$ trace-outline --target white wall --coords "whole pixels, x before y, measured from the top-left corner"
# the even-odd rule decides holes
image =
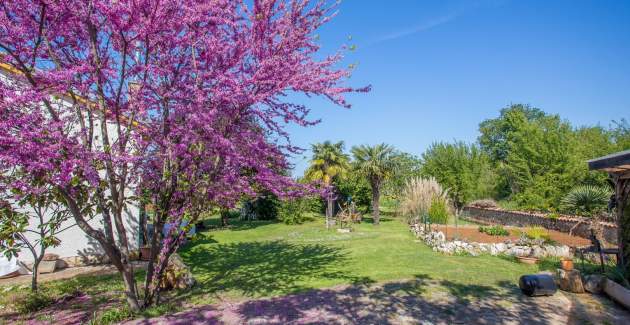
[[[62,241],[59,246],[47,249],[46,253],[54,253],[64,257],[82,256],[103,254],[104,253],[98,242],[87,235],[76,225],[73,218],[64,223],[60,229],[73,226],[56,236]],[[132,249],[138,248],[138,233],[139,207],[133,203],[128,203],[125,212],[124,220],[127,231],[127,236]],[[29,263],[33,261],[33,257],[30,251],[25,247],[17,258],[22,262]],[[0,82],[16,82],[15,76],[0,68]],[[29,221],[29,229],[37,231],[38,220],[32,211],[25,210],[25,212],[29,212],[32,217]],[[91,226],[97,229],[102,229],[102,223],[99,215],[89,222]],[[115,141],[116,129],[114,124],[108,124],[108,130],[112,143]],[[62,98],[56,98],[51,101],[55,104],[71,106],[71,103]],[[31,243],[35,243],[38,236],[27,231],[27,237]],[[98,122],[95,122],[95,137],[100,135],[100,127]],[[98,150],[101,145],[101,141],[95,139],[95,146]],[[132,193],[132,189],[127,189],[125,194],[129,197]],[[39,246],[36,251],[39,253]]]

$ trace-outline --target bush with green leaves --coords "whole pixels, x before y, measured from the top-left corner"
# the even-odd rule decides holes
[[[268,193],[266,193],[254,199],[245,201],[240,212],[241,218],[249,220],[272,220],[277,218],[278,209],[279,201],[275,195]]]
[[[485,233],[491,236],[507,236],[509,235],[509,231],[505,229],[502,225],[495,225],[490,227],[486,226],[479,226],[478,230],[482,233]]]
[[[46,292],[42,291],[36,292],[30,292],[23,294],[18,294],[14,297],[13,302],[13,306],[18,313],[23,314],[27,314],[35,312],[47,307],[53,304],[55,300],[51,295]]]
[[[278,219],[286,224],[300,224],[306,221],[308,218],[307,211],[308,213],[308,206],[306,200],[298,198],[280,202],[278,209]]]
[[[432,199],[431,205],[428,212],[429,219],[431,223],[438,224],[446,224],[448,220],[449,214],[448,204],[446,200],[437,197]]]
[[[611,190],[605,187],[589,185],[582,185],[574,188],[561,200],[561,207],[567,212],[580,215],[591,216],[606,210],[608,202],[612,194]]]
[[[527,238],[533,240],[541,240],[547,243],[551,242],[551,237],[550,239],[549,231],[545,228],[540,226],[537,226],[526,229],[524,233]]]

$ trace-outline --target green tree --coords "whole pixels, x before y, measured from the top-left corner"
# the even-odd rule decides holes
[[[434,143],[422,156],[423,163],[421,171],[423,175],[433,177],[444,187],[448,189],[449,195],[454,204],[457,209],[461,209],[465,204],[475,199],[485,198],[493,196],[496,184],[496,176],[492,168],[489,157],[475,145],[469,145],[463,142],[456,142],[452,144],[446,143]]]
[[[404,152],[396,152],[393,156],[393,158],[397,167],[390,177],[384,184],[383,190],[384,194],[392,198],[399,200],[407,182],[410,179],[422,176],[421,170],[422,168],[422,163],[421,159],[414,155]]]
[[[516,130],[521,122],[529,122],[538,120],[543,118],[547,115],[542,110],[523,104],[514,104],[502,109],[498,118],[486,120],[480,123],[479,128],[480,135],[478,139],[481,149],[485,151],[490,157],[493,162],[498,163],[506,161],[510,148],[510,143],[509,135]]]
[[[368,180],[372,191],[372,212],[375,226],[379,224],[380,216],[379,205],[380,207],[380,194],[383,182],[393,174],[396,168],[396,161],[394,158],[395,149],[391,146],[386,144],[379,144],[374,146],[369,146],[363,145],[353,147],[351,151],[354,157],[354,162],[356,170]]]
[[[313,144],[312,149],[313,155],[309,166],[305,172],[305,178],[312,181],[320,181],[328,188],[332,188],[334,179],[343,177],[349,168],[349,159],[348,155],[344,153],[344,145],[343,141],[333,143],[329,141],[324,141],[326,142]],[[333,218],[334,205],[332,191],[326,197],[327,204],[326,211],[326,225],[329,226],[330,218]]]
[[[506,178],[509,185],[514,199],[523,208],[547,210],[558,207],[561,199],[565,193],[584,178],[584,160],[580,158],[576,149],[578,143],[569,123],[560,119],[558,115],[547,115],[535,120],[530,120],[523,114],[516,114],[511,117],[511,122],[514,127],[507,135],[507,143],[509,147],[505,162],[501,167],[501,172]]]

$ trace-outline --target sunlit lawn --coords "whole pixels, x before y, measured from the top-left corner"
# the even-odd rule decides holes
[[[260,221],[249,222],[233,221],[229,229],[201,232],[198,239],[183,248],[180,253],[193,272],[200,285],[196,288],[192,298],[195,303],[212,302],[214,296],[219,295],[234,298],[244,298],[282,295],[310,289],[328,287],[345,284],[383,282],[392,280],[411,279],[419,276],[461,284],[491,286],[508,283],[516,283],[520,275],[539,271],[538,267],[520,264],[507,259],[489,256],[472,257],[466,256],[447,256],[434,252],[422,243],[417,242],[402,219],[384,217],[378,227],[369,222],[354,225],[354,231],[350,233],[338,233],[335,229],[325,230],[322,218],[300,225],[287,225],[279,223]]]
[[[289,225],[268,221],[243,221],[232,219],[228,228],[218,228],[218,219],[206,220],[211,229],[200,232],[194,239],[181,248],[179,253],[190,267],[198,283],[192,291],[170,294],[170,301],[148,311],[145,316],[172,312],[193,305],[215,303],[218,298],[236,300],[284,295],[303,291],[340,285],[369,284],[419,278],[430,279],[439,284],[436,290],[448,290],[458,296],[467,296],[473,291],[500,292],[513,291],[520,275],[539,271],[541,267],[555,267],[548,263],[538,266],[522,265],[506,258],[487,256],[446,256],[435,252],[413,237],[404,220],[393,217],[386,210],[379,226],[374,226],[367,215],[363,223],[353,225],[354,231],[350,233],[340,233],[335,229],[325,229],[322,216],[314,216],[313,220],[300,225]],[[55,299],[79,291],[93,296],[91,308],[98,310],[105,323],[130,317],[124,306],[121,282],[118,275],[79,276],[72,279],[43,284],[43,292]],[[14,287],[0,299],[0,305],[9,305],[13,295],[27,289]]]

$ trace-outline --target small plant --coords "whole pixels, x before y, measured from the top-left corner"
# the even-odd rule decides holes
[[[504,228],[500,225],[494,225],[496,226],[488,227],[480,226],[478,230],[482,233],[485,233],[491,236],[507,236],[509,235],[509,231]]]
[[[446,224],[448,220],[449,213],[447,205],[446,200],[439,198],[433,198],[430,208],[428,212],[429,218],[431,223],[438,224]]]
[[[535,240],[542,239],[545,241],[550,241],[550,237],[548,231],[548,230],[543,227],[537,226],[529,228],[525,232],[525,234],[527,238]]]
[[[90,324],[111,324],[118,323],[125,320],[132,318],[134,315],[128,307],[124,305],[124,307],[108,309],[100,313],[95,313],[95,317],[91,320]]]
[[[17,295],[13,301],[13,305],[16,311],[22,314],[27,314],[35,312],[40,310],[54,303],[54,299],[48,294],[42,291],[37,292],[30,292],[23,295]]]
[[[557,220],[559,217],[560,216],[559,213],[555,212],[551,212],[553,213],[550,213],[546,215],[547,217],[548,218],[552,220]]]

